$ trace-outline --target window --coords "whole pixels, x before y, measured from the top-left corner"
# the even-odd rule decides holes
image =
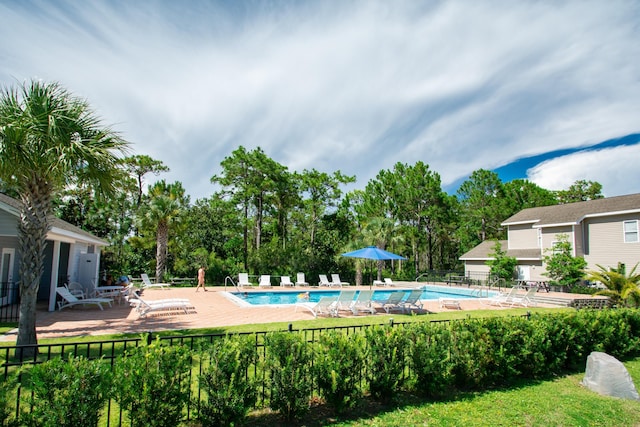
[[[639,237],[638,222],[636,219],[631,221],[624,221],[623,225],[624,233],[624,242],[627,243],[639,242]]]

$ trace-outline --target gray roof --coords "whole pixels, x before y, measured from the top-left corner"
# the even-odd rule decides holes
[[[501,224],[506,226],[521,223],[535,223],[534,227],[557,225],[578,224],[585,218],[595,216],[600,216],[618,214],[633,212],[640,212],[640,193],[628,195],[613,197],[573,203],[525,209],[508,218]]]
[[[63,231],[68,232],[77,236],[79,240],[84,240],[104,246],[110,245],[108,242],[82,229],[52,215],[51,220],[51,224],[52,228],[56,228]],[[7,210],[14,214],[18,215],[21,207],[21,202],[0,192],[0,205],[5,204],[10,208],[5,210]]]
[[[494,252],[495,240],[485,240],[475,247],[461,256],[459,260],[483,260],[494,259],[491,255]],[[506,256],[514,257],[520,260],[524,259],[537,260],[541,259],[541,253],[539,248],[529,249],[507,249],[508,245],[507,240],[501,240],[500,242],[503,250],[506,250]]]

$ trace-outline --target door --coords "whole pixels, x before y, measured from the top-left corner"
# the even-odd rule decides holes
[[[518,265],[517,268],[518,280],[525,281],[530,280],[530,266],[528,266]]]
[[[10,294],[13,284],[13,270],[15,253],[15,249],[11,248],[3,248],[2,250],[0,262],[0,306],[9,305],[11,296]]]

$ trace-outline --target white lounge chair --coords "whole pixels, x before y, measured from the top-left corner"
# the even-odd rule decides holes
[[[514,296],[515,298],[519,289],[513,286],[508,292],[499,294],[481,301],[482,304],[494,306],[503,306],[512,304]]]
[[[351,306],[354,302],[354,299],[356,295],[356,290],[344,290],[340,292],[337,301],[337,310],[339,311],[343,310],[344,311],[351,310]]]
[[[145,273],[142,273],[141,276],[143,283],[143,289],[155,288],[168,289],[171,285],[172,284],[166,283],[154,283],[150,280],[149,276]]]
[[[67,284],[63,285],[68,289],[70,293],[78,298],[82,299],[83,298],[88,297],[88,294],[86,290],[83,285],[78,282],[70,282],[67,286]]]
[[[404,311],[404,308],[402,304],[407,292],[402,291],[397,291],[391,293],[386,300],[378,302],[376,303],[388,313],[394,310],[399,310]]]
[[[291,282],[290,276],[281,276],[280,285],[284,287],[289,286],[293,287],[294,285],[295,284]]]
[[[373,303],[372,299],[374,291],[372,290],[360,290],[356,298],[353,302],[350,308],[354,315],[358,315],[361,311],[368,312],[371,314],[375,314],[377,310],[373,307]]]
[[[103,310],[102,304],[108,304],[110,308],[112,300],[107,298],[83,298],[81,299],[71,294],[69,290],[65,287],[57,287],[56,290],[57,294],[63,299],[60,301],[58,301],[58,306],[59,310],[60,310],[66,307],[72,307],[76,305],[85,305],[89,304],[96,305],[102,310]]]
[[[136,309],[139,313],[139,317],[143,317],[152,312],[164,312],[169,313],[182,311],[185,315],[195,310],[195,307],[186,299],[172,299],[152,300],[148,301],[138,298],[137,300]]]
[[[305,274],[300,272],[296,274],[298,275],[297,276],[295,284],[297,286],[308,286],[309,284],[310,283],[306,282]]]
[[[337,286],[339,287],[344,286],[348,286],[349,284],[349,282],[345,282],[340,280],[339,274],[333,274],[331,275],[332,277],[331,283],[333,286]]]
[[[261,275],[260,278],[259,283],[259,287],[271,287],[271,279],[270,275]]]
[[[383,281],[377,280],[377,279],[373,281],[373,285],[376,286],[395,286],[391,278],[384,278],[384,280]]]
[[[461,310],[461,308],[459,300],[452,298],[440,297],[439,300],[439,304],[440,308],[448,308]]]
[[[331,287],[332,285],[332,283],[328,280],[327,276],[323,274],[319,274],[319,286],[324,286]]]
[[[338,317],[337,302],[337,297],[321,297],[317,303],[309,302],[304,302],[296,303],[296,312],[299,307],[307,309],[313,313],[314,317],[316,317],[319,315],[325,315],[333,317]]]
[[[423,310],[423,305],[419,298],[422,294],[422,289],[413,289],[407,298],[403,301],[402,305],[404,312],[410,312],[414,309],[419,310]]]
[[[522,296],[518,296],[517,294],[512,298],[511,302],[511,306],[519,305],[524,307],[535,306],[538,304],[535,300],[535,295],[537,292],[537,287],[532,287]]]
[[[238,276],[238,281],[237,286],[239,287],[248,286],[252,286],[251,281],[250,283],[248,273],[239,273]]]

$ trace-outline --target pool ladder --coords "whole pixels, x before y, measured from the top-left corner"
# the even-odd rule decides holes
[[[235,282],[232,277],[228,276],[225,279],[224,286],[225,284],[225,292],[226,290],[228,281],[229,282],[230,282],[232,286],[236,289],[236,291],[240,292],[240,290]]]

